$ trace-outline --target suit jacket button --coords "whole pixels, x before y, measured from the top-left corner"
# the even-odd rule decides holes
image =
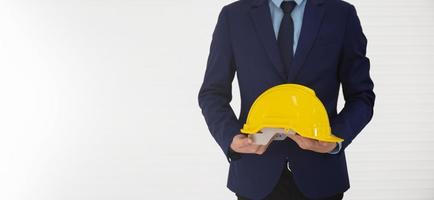
[[[288,170],[291,171],[293,171],[290,169],[289,162],[290,161],[287,161],[286,164]]]

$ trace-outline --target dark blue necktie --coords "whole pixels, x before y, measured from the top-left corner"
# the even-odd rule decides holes
[[[297,4],[293,1],[283,1],[280,6],[283,11],[284,15],[281,22],[279,31],[278,36],[278,43],[283,63],[285,67],[286,74],[284,75],[288,76],[289,69],[290,69],[293,57],[293,42],[294,26],[291,14],[292,11],[296,5]]]

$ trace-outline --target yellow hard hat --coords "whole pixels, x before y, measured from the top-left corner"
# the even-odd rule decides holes
[[[254,134],[261,133],[261,130],[269,128],[273,128],[282,129],[286,132],[295,132],[304,137],[327,142],[342,142],[342,139],[332,135],[327,113],[322,103],[316,96],[313,90],[304,86],[296,84],[284,84],[275,86],[267,90],[258,97],[253,104],[248,114],[247,120],[240,132],[247,134]]]

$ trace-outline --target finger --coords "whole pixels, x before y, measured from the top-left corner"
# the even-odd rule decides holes
[[[333,142],[319,142],[319,144],[321,147],[321,149],[324,153],[332,151],[337,145],[337,143]]]
[[[247,144],[250,145],[255,143],[253,141],[252,138],[248,137],[247,140]]]
[[[331,149],[331,145],[333,145],[333,143],[328,142],[324,142],[316,140],[312,140],[312,138],[310,142],[311,148],[309,148],[313,151],[321,153],[325,153],[330,151],[328,150]]]
[[[262,155],[264,152],[265,154],[266,149],[267,151],[268,145],[261,145],[258,150],[257,153],[257,154]]]
[[[297,135],[291,135],[290,138],[294,141],[300,146],[303,145],[303,138],[301,136]]]
[[[255,152],[258,152],[260,149],[262,145],[254,145],[253,150],[254,148]]]
[[[239,134],[239,136],[237,138],[237,147],[241,148],[242,147],[249,145],[251,141],[252,140],[245,135],[241,134]]]
[[[320,147],[319,142],[318,140],[308,138],[304,138],[305,143],[308,149],[311,150],[315,151],[316,150]]]
[[[297,143],[298,146],[300,146],[300,141],[298,137],[295,135],[291,134],[287,136],[296,143]]]
[[[325,147],[329,147],[335,144],[333,143],[335,142],[329,142],[319,141],[318,144],[320,146]]]
[[[241,142],[246,136],[242,134],[238,134],[234,136],[233,141],[234,143],[238,144],[242,143]]]
[[[298,138],[299,136],[295,134],[288,134],[288,137],[293,140],[296,141],[297,141],[300,139]]]
[[[244,139],[248,136],[246,136],[243,134],[238,134],[236,135],[235,135],[232,142],[230,147],[235,151],[241,153],[242,153],[240,147],[242,147],[244,142],[243,143]]]
[[[242,145],[244,146],[240,146],[236,147],[237,151],[237,152],[242,153],[255,153],[256,150],[251,147],[251,145]]]
[[[247,138],[247,135],[243,134],[238,134],[234,137],[239,140]]]
[[[243,147],[241,148],[249,153],[256,153],[260,147],[262,145],[251,144]]]
[[[244,146],[242,147],[254,144],[253,140],[251,140],[253,139],[247,136],[244,137],[246,138],[243,138],[241,142],[242,142],[241,146]]]
[[[316,148],[317,148],[322,150],[330,148],[333,144],[334,143],[326,142],[319,141],[315,143]]]
[[[304,149],[305,150],[312,150],[314,147],[313,142],[314,144],[314,140],[297,135],[296,136],[296,137],[299,142],[298,143],[300,148]]]
[[[307,140],[306,139],[306,138],[299,136],[298,135],[301,145],[300,147],[305,150],[310,150],[311,148],[310,142]]]

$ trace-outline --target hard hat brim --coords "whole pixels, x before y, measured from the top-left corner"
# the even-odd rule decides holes
[[[318,134],[318,136],[317,136],[310,134],[304,134],[304,131],[300,130],[294,130],[290,128],[282,128],[286,130],[285,132],[287,132],[290,130],[291,130],[299,134],[300,136],[316,140],[326,142],[340,142],[344,141],[344,140],[332,134]],[[260,130],[268,127],[269,128],[273,127],[274,128],[278,128],[283,126],[275,125],[273,125],[271,126],[258,127],[255,129],[247,129],[250,127],[243,127],[245,128],[241,129],[241,133],[252,135],[253,134],[257,134]]]
[[[307,136],[300,135],[307,138],[313,139],[324,142],[343,142],[344,140],[331,134],[326,137],[317,137],[306,135]]]

